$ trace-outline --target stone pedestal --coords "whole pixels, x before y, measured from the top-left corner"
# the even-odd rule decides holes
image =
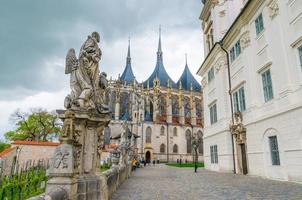
[[[69,199],[92,199],[90,200],[100,199],[100,180],[96,173],[99,169],[100,161],[100,156],[103,143],[103,131],[110,121],[110,113],[103,114],[99,114],[94,111],[88,111],[74,110],[68,109],[70,110],[63,110],[57,111],[64,123],[62,132],[64,132],[60,138],[62,144],[56,149],[50,169],[50,179],[47,185],[47,192],[57,187],[60,187],[65,189],[69,195]]]

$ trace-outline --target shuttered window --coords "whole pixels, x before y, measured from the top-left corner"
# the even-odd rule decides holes
[[[258,35],[264,30],[264,26],[262,13],[256,18],[255,22],[256,34]]]
[[[270,69],[266,70],[266,71],[262,73],[262,80],[263,86],[264,98],[265,102],[266,102],[274,98],[273,91],[273,89],[272,82]]]
[[[233,100],[234,108],[235,112],[242,112],[246,110],[245,95],[244,91],[244,87],[241,87],[240,89],[233,93]]]

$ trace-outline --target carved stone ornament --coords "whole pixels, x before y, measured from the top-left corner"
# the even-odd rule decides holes
[[[251,39],[250,41],[250,36],[249,31],[245,31],[242,35],[240,39],[240,44],[242,48],[243,49],[244,49],[250,45]]]
[[[204,77],[202,77],[201,84],[203,88],[207,85],[207,79],[204,75]]]
[[[71,145],[67,144],[62,144],[55,150],[53,159],[52,163],[53,162],[50,169],[50,173],[53,174],[63,174],[63,176],[67,173],[73,173],[74,168],[73,155],[73,148]]]
[[[216,62],[215,67],[216,73],[218,73],[220,69],[221,69],[224,65],[225,67],[227,62],[225,57],[224,57],[220,59]]]
[[[87,39],[82,46],[79,54],[79,58],[77,58],[75,51],[73,48],[68,51],[66,58],[65,74],[70,74],[70,83],[71,93],[66,96],[64,104],[65,108],[69,109],[70,108],[78,110],[96,109],[100,113],[105,113],[109,112],[109,109],[107,103],[104,98],[104,94],[108,85],[107,77],[106,73],[100,73],[99,68],[99,62],[101,59],[102,52],[98,45],[100,41],[100,37],[97,32],[93,32]]]
[[[272,19],[279,14],[279,7],[277,1],[278,0],[272,0],[269,4],[269,6],[268,4],[270,18]]]
[[[242,121],[242,114],[240,112],[236,112],[234,116],[235,120],[234,124],[231,123],[230,125],[230,129],[231,133],[235,136],[237,145],[238,144],[244,144],[246,141],[246,129],[243,124]]]

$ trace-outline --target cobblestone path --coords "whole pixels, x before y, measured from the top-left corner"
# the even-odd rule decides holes
[[[269,180],[261,178],[241,175],[237,175],[213,172],[202,169],[201,168],[197,174],[193,173],[193,169],[169,167],[164,165],[158,165],[156,166],[147,166],[146,168],[138,169],[133,173],[131,177],[122,184],[112,198],[112,200],[238,200],[250,200],[254,199],[269,200],[292,200],[302,200],[302,185],[293,183]]]

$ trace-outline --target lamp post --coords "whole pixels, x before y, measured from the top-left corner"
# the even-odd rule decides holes
[[[200,142],[200,138],[197,137],[197,135],[195,135],[192,141],[192,146],[194,150],[195,155],[194,164],[194,172],[197,173],[197,171],[198,165],[197,167],[198,159],[198,154],[197,150]]]

